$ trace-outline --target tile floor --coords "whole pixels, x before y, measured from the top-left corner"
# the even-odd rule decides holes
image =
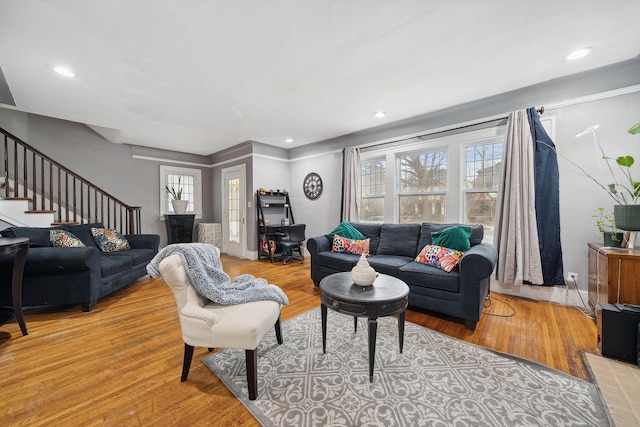
[[[608,407],[616,427],[640,426],[640,368],[634,364],[623,362],[593,354],[585,353],[587,359]]]

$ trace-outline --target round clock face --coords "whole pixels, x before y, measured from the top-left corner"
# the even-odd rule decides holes
[[[303,182],[303,187],[304,193],[308,199],[315,200],[321,196],[323,187],[322,180],[318,174],[314,172],[308,174],[305,178]]]

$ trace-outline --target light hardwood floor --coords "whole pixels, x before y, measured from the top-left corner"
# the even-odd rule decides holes
[[[58,312],[29,313],[26,317],[29,335],[23,337],[16,322],[0,325],[0,424],[4,426],[138,426],[259,425],[249,412],[200,361],[209,354],[205,348],[197,348],[187,382],[180,383],[183,345],[173,294],[162,281],[145,278],[100,301],[92,313],[83,313],[78,305]],[[589,375],[581,355],[582,351],[597,353],[595,323],[573,308],[492,293],[493,303],[482,317],[475,332],[468,331],[462,324],[411,310],[407,312],[406,320],[463,340],[536,361],[589,381]],[[271,264],[267,261],[245,261],[223,255],[224,269],[233,277],[245,272],[264,278],[283,287],[291,303],[282,309],[283,322],[319,305],[319,291],[310,280],[309,263]],[[509,313],[508,307],[497,299],[507,302],[518,311],[514,317],[497,317]]]

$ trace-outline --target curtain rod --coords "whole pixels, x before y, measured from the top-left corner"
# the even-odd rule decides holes
[[[640,84],[629,86],[570,99],[550,103],[546,106],[540,106],[537,110],[539,114],[543,114],[547,110],[552,110],[558,108],[570,106],[584,103],[633,93],[640,92]],[[493,122],[503,120],[508,118],[509,113],[504,113],[494,116],[481,118],[476,121],[469,121],[453,127],[446,127],[408,137],[400,139],[393,139],[382,142],[377,142],[356,146],[359,148],[363,148],[367,149],[393,143],[408,141],[416,138],[419,140],[428,136],[442,134],[448,132]]]
[[[420,141],[424,140],[428,137],[435,136],[465,129],[491,123],[504,121],[509,118],[509,113],[505,113],[494,116],[478,119],[481,121],[472,121],[461,124],[454,127],[448,127],[437,129],[432,131],[419,134],[400,139],[395,139],[382,142],[373,143],[359,146],[358,148],[365,149],[375,148],[386,145],[400,143],[415,140]],[[543,114],[545,110],[545,106],[541,106],[535,110],[540,114]]]
[[[479,126],[490,123],[499,122],[508,119],[508,115],[499,115],[480,121],[475,121],[453,127],[450,127],[429,132],[422,133],[418,135],[409,136],[405,138],[388,140],[388,141],[372,143],[364,145],[361,145],[357,148],[366,149],[375,148],[386,145],[405,142],[413,140],[422,141],[429,137],[440,135],[468,128]]]

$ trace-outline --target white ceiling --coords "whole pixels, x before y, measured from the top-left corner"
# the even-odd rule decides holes
[[[636,57],[640,52],[640,0],[547,0],[525,1],[503,0],[195,0],[181,1],[135,0],[0,0],[0,65],[17,106],[0,106],[87,124],[111,141],[208,155],[250,139],[287,148],[315,142]],[[594,48],[591,56],[569,63],[561,58],[570,51],[585,46]],[[52,66],[63,64],[77,71],[77,78],[67,79],[52,72]],[[388,112],[386,119],[373,118],[376,109]]]

